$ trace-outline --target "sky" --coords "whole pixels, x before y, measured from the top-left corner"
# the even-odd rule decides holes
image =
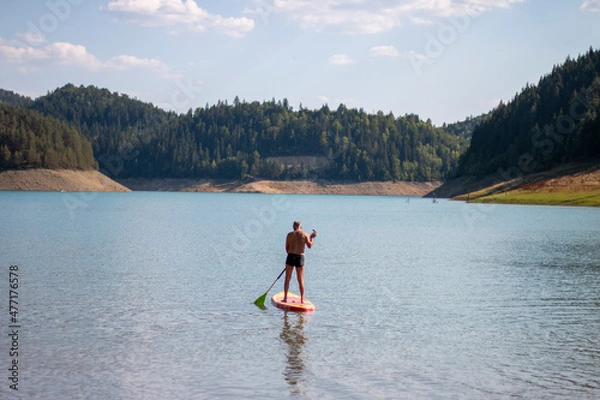
[[[218,0],[21,0],[0,2],[0,88],[35,98],[68,84],[102,87],[180,113],[224,101],[232,103],[235,97],[248,102],[286,99],[293,108],[317,109],[326,104],[334,110],[341,104],[371,113],[417,114],[439,126],[490,111],[501,101],[508,102],[528,84],[535,84],[556,65],[586,52],[591,48],[600,49],[600,0]]]

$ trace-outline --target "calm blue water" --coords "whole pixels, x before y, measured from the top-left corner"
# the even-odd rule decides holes
[[[0,345],[0,398],[49,399],[166,399],[262,398],[353,399],[405,398],[410,399],[600,398],[600,209],[480,205],[402,197],[385,197],[178,193],[46,193],[0,192]],[[294,219],[300,219],[306,228],[320,231],[314,247],[307,252],[306,297],[317,305],[316,313],[308,315],[258,309],[252,302],[267,290],[284,266],[284,238]],[[19,266],[19,391],[10,390],[9,265]],[[270,293],[282,291],[281,279]]]

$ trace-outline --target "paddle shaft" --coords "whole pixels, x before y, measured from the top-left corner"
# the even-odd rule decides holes
[[[266,293],[268,293],[280,278],[286,270],[286,268],[284,268],[273,283],[269,288]]]

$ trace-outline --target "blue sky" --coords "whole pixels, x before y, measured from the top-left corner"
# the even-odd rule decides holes
[[[231,103],[236,95],[248,102],[287,98],[291,106],[315,109],[326,103],[333,109],[341,103],[370,112],[392,112],[397,116],[414,113],[439,125],[453,122],[491,110],[501,100],[508,101],[528,83],[535,83],[568,56],[576,57],[591,48],[600,49],[600,0],[264,0],[22,0],[2,2],[0,6],[0,87],[36,98],[68,83],[100,86],[178,112],[226,100]]]

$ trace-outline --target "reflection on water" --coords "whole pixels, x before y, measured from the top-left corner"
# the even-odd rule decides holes
[[[290,386],[290,391],[292,395],[301,395],[303,391],[303,384],[305,377],[305,371],[306,367],[303,357],[304,346],[307,340],[304,331],[305,316],[301,313],[287,312],[286,310],[283,320],[284,321],[280,337],[284,343],[288,346],[286,355],[287,361],[284,371],[284,379]]]

